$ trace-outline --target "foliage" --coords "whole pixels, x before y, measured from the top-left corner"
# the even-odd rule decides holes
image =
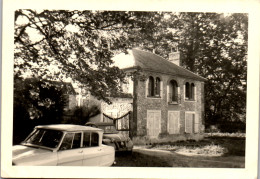
[[[36,125],[47,124],[51,124],[60,123],[62,114],[63,114],[65,106],[67,103],[66,91],[65,93],[64,88],[61,84],[59,85],[54,85],[47,81],[41,81],[37,79],[16,79],[14,86],[14,109],[13,113],[14,127],[14,143],[20,142],[22,140],[29,134]]]
[[[111,57],[117,53],[124,52],[129,48],[136,47],[152,51],[167,59],[170,52],[178,49],[181,53],[182,65],[188,69],[208,79],[205,86],[205,110],[206,126],[228,120],[245,122],[246,102],[246,89],[248,18],[247,14],[199,13],[146,12],[128,11],[88,11],[46,10],[42,11],[26,10],[16,10],[15,15],[15,64],[14,68],[15,77],[22,77],[29,74],[45,79],[56,79],[63,80],[68,77],[80,84],[95,97],[109,102],[108,96],[113,92],[121,92],[119,83],[124,82],[125,73],[112,65]]]
[[[133,31],[136,35],[135,42],[139,40],[139,44],[143,49],[152,50],[164,58],[168,58],[168,54],[174,50],[180,50],[182,65],[188,69],[208,79],[205,85],[205,108],[206,128],[207,126],[225,121],[241,121],[245,122],[246,104],[246,89],[247,67],[248,15],[246,14],[200,13],[182,13],[158,12],[149,14],[152,17],[146,16],[144,19],[149,22],[153,22],[153,24],[144,24],[143,28],[150,29],[146,31],[143,29],[137,32]]]
[[[248,19],[246,14],[231,14],[227,16],[223,14],[209,13],[184,13],[179,16],[183,25],[178,27],[186,29],[180,32],[180,39],[179,48],[183,55],[183,62],[186,67],[208,79],[205,86],[206,125],[218,123],[222,121],[245,121],[246,103],[247,52],[247,33]]]
[[[73,119],[74,120],[69,121],[69,123],[80,125],[83,125],[87,123],[91,117],[93,117],[99,114],[100,114],[100,110],[98,106],[94,105],[90,105],[92,106],[77,106],[72,110],[73,116],[72,115]]]
[[[110,91],[119,91],[118,82],[123,81],[124,73],[116,67],[111,67],[113,52],[124,48],[124,34],[120,33],[123,20],[128,16],[123,12],[119,12],[115,13],[103,11],[99,12],[85,11],[67,11],[63,10],[53,11],[46,10],[42,11],[26,10],[17,10],[15,13],[15,63],[14,69],[15,75],[19,77],[30,74],[43,79],[57,79],[62,80],[70,78],[84,87],[93,95],[108,102],[107,97]]]

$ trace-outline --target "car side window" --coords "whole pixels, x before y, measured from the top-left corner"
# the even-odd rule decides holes
[[[60,150],[65,150],[78,148],[80,147],[81,139],[81,133],[68,133],[64,136],[63,141],[60,147]]]
[[[90,147],[91,146],[90,143],[90,139],[91,133],[89,132],[84,132],[83,145],[83,147]]]
[[[98,133],[88,132],[84,132],[83,145],[83,147],[89,147],[98,146],[99,144],[99,137]]]
[[[91,146],[98,146],[99,142],[99,135],[96,133],[92,133],[91,138]]]
[[[72,147],[73,149],[78,148],[82,147],[81,146],[81,133],[75,133]]]

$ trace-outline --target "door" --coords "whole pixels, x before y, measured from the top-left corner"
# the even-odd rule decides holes
[[[62,143],[58,152],[58,165],[61,166],[80,166],[82,165],[83,157],[83,150],[81,147],[81,140],[82,134],[80,133],[66,133],[63,139]]]
[[[161,123],[161,111],[159,110],[148,110],[147,113],[147,135],[151,137],[158,137],[159,133],[160,133]]]
[[[178,111],[169,111],[168,114],[168,133],[171,134],[178,134],[179,132],[179,128],[180,124],[179,126],[180,112]]]
[[[83,144],[83,166],[99,166],[102,156],[103,151],[102,150],[101,146],[99,146],[99,134],[95,132],[86,131],[85,133],[84,131]]]

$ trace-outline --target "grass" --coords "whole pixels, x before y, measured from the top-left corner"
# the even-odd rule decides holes
[[[155,156],[161,160],[168,161],[166,166],[179,167],[186,167],[217,168],[245,168],[245,134],[238,134],[214,133],[207,136],[202,140],[198,141],[193,140],[179,141],[164,143],[154,144],[147,146],[139,146],[139,148],[157,149],[164,150],[164,152],[157,154],[152,150],[148,150],[144,151],[140,150],[139,151],[137,146],[137,151],[150,156],[155,158]]]
[[[219,135],[208,135],[202,140],[198,141],[192,140],[182,141],[178,141],[170,143],[158,144],[154,144],[149,148],[155,149],[159,149],[171,151],[174,151],[178,153],[187,154],[201,155],[208,156],[245,156],[245,137],[240,137],[238,136],[243,136],[243,134],[230,135],[222,134],[223,135],[217,134]]]
[[[202,140],[198,141],[192,140],[169,142],[165,143],[161,143],[149,145],[140,145],[136,146],[132,153],[116,153],[116,162],[113,166],[120,167],[118,166],[125,167],[181,167],[204,168],[245,168],[245,135],[235,134],[230,135],[226,134],[216,134],[214,135],[208,135]],[[159,153],[157,149],[161,149]],[[186,155],[191,154],[193,155]]]

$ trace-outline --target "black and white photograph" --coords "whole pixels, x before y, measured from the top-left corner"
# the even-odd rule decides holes
[[[80,1],[86,8],[77,5],[70,7],[66,0],[67,6],[35,5],[37,6],[16,5],[3,14],[3,29],[9,25],[9,31],[3,30],[2,87],[1,173],[1,177],[82,178],[109,178],[113,177],[134,178],[140,177],[145,178],[257,178],[258,137],[259,83],[259,56],[255,55],[259,47],[259,32],[256,36],[252,27],[259,31],[259,26],[250,26],[252,14],[257,10],[244,9],[229,11],[220,9],[216,11],[179,9],[166,7],[163,1],[148,1],[164,7],[159,9],[121,8],[104,8],[106,3],[93,7],[93,2],[89,3]],[[252,40],[256,46],[252,48]]]

